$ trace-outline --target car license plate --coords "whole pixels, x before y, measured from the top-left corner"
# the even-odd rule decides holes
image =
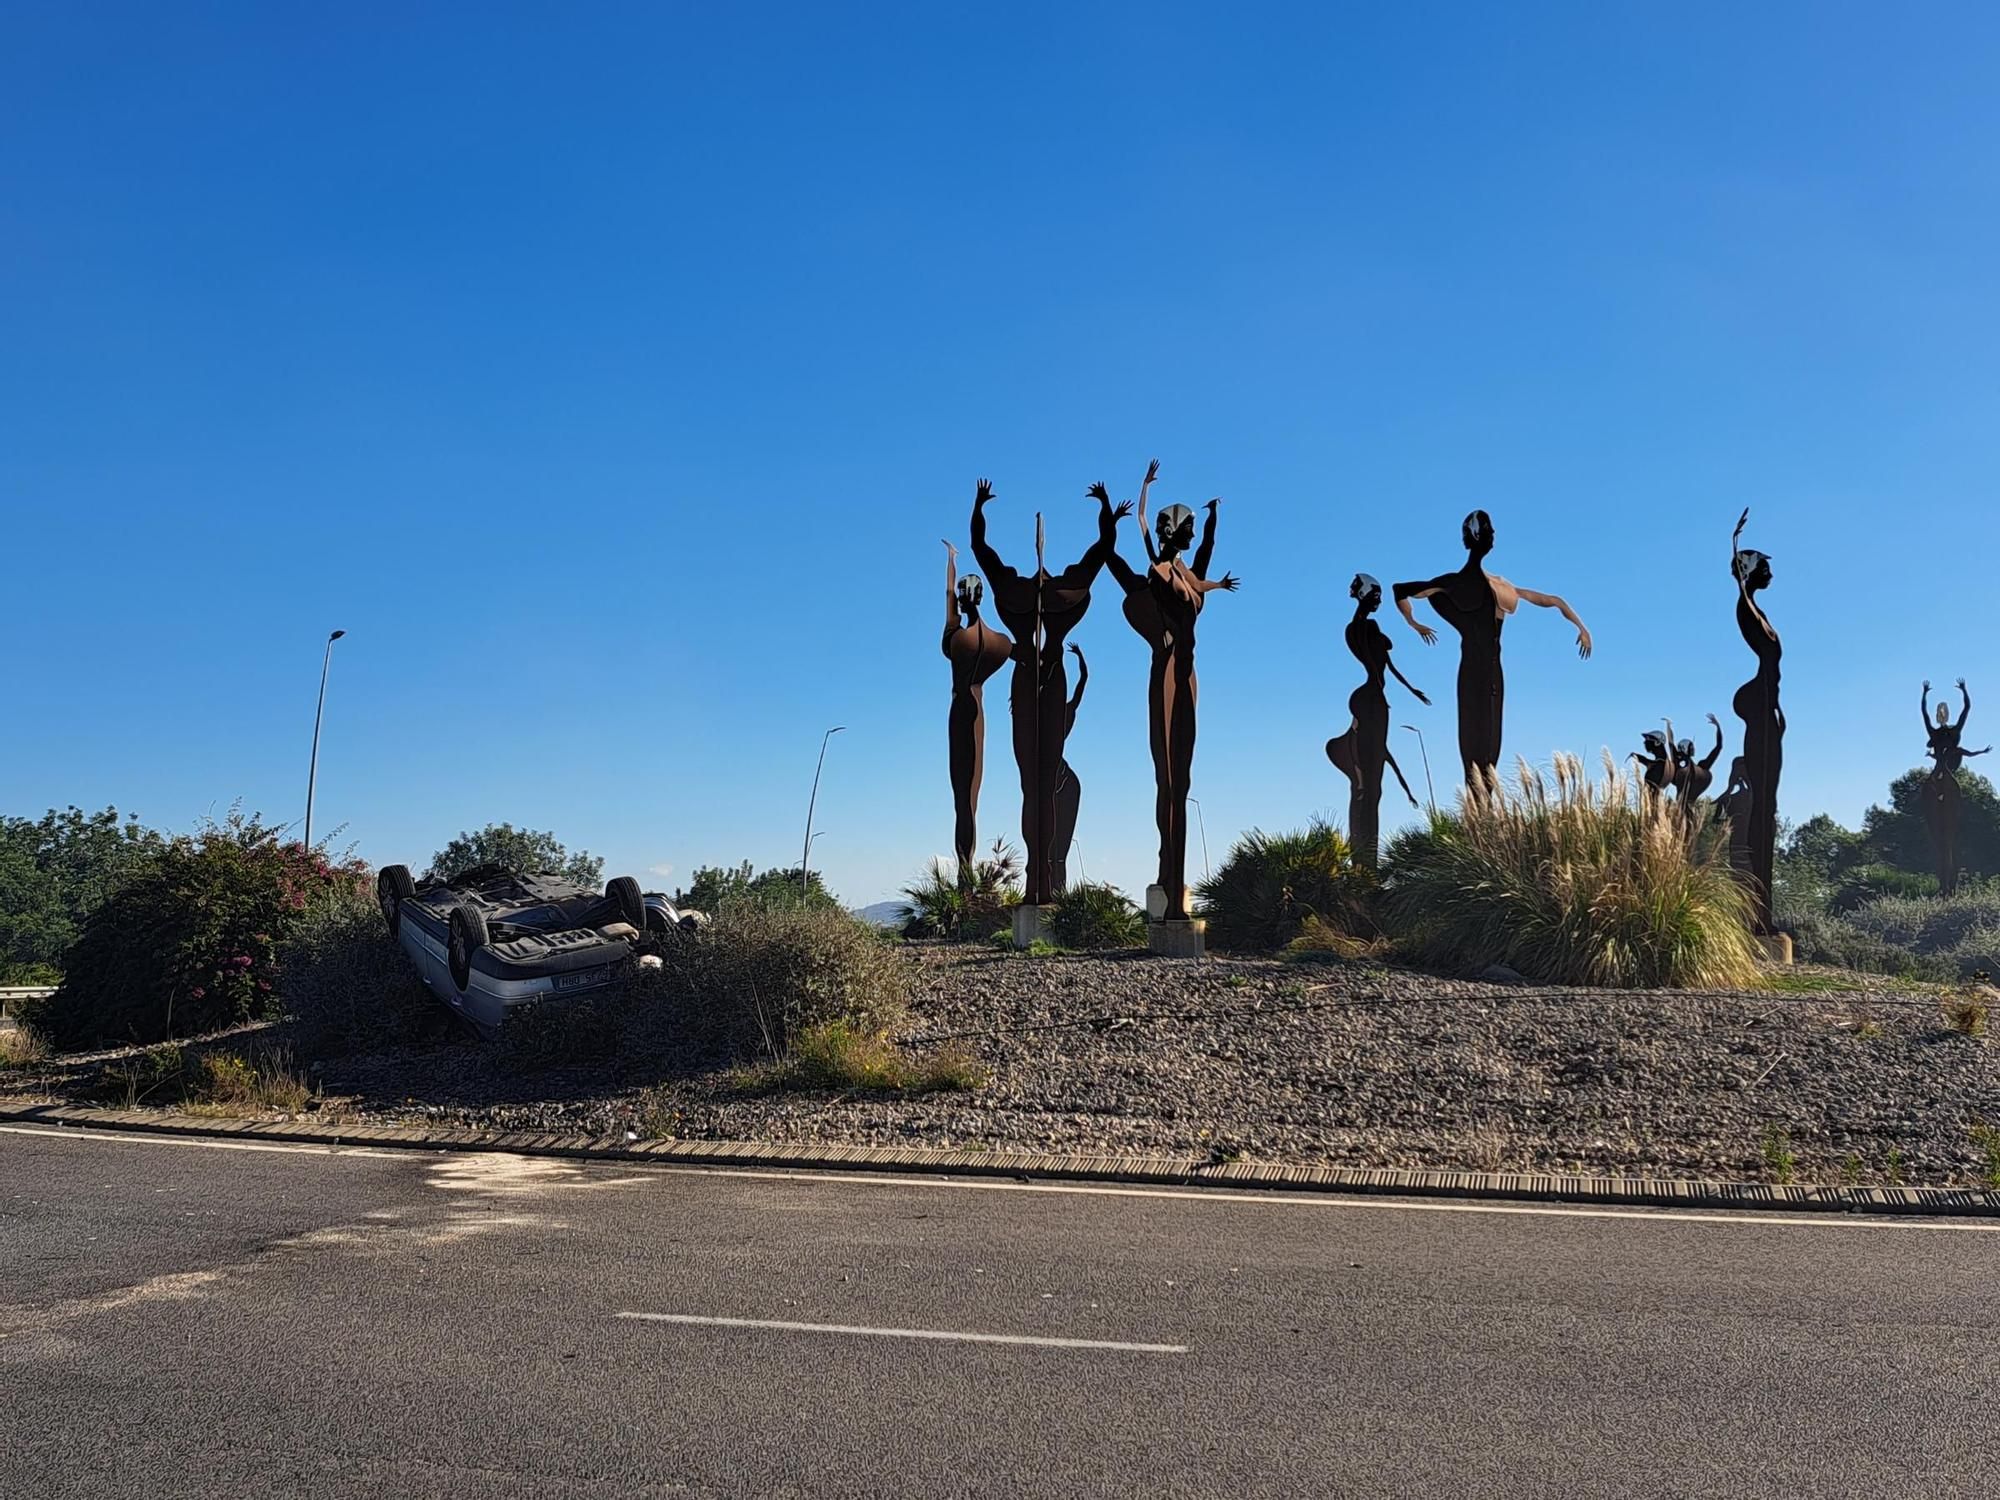
[[[560,974],[553,977],[553,993],[563,993],[596,987],[608,981],[610,970],[605,965],[593,968]]]

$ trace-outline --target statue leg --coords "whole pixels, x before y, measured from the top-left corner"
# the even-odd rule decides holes
[[[1037,732],[1038,704],[1032,665],[1016,661],[1010,692],[1013,742],[1022,793],[1021,830],[1025,855],[1024,900],[1031,904],[1038,903],[1037,875],[1045,868],[1037,812],[1039,800],[1037,774],[1039,749]]]
[[[1184,657],[1177,654],[1170,680],[1168,751],[1170,762],[1170,835],[1169,856],[1163,884],[1167,897],[1167,918],[1176,920],[1188,918],[1185,872],[1187,821],[1187,798],[1191,788],[1191,769],[1196,737],[1196,683],[1191,653]]]
[[[1061,766],[1060,781],[1056,795],[1056,817],[1054,838],[1051,850],[1051,881],[1053,894],[1059,898],[1067,889],[1067,856],[1072,844],[1080,807],[1080,783],[1066,759]]]
[[[1067,727],[1067,678],[1060,656],[1048,667],[1039,695],[1039,737],[1036,766],[1037,791],[1036,820],[1040,856],[1039,881],[1030,886],[1030,899],[1035,905],[1052,902],[1057,890],[1054,873],[1057,822],[1056,803],[1061,776]]]
[[[1470,646],[1462,650],[1457,683],[1458,711],[1458,739],[1465,785],[1476,791],[1482,787],[1483,779],[1479,774],[1487,738],[1485,727],[1486,716],[1490,711],[1490,693],[1483,674],[1473,660]]]
[[[1169,699],[1167,676],[1170,669],[1170,659],[1164,651],[1155,650],[1149,680],[1149,743],[1156,783],[1156,828],[1160,837],[1155,881],[1165,889],[1171,829],[1169,808],[1171,772],[1168,751],[1168,732]]]
[[[983,710],[975,689],[955,696],[949,715],[950,770],[955,810],[954,850],[958,864],[958,881],[963,884],[969,881],[976,847],[976,813],[983,767]]]

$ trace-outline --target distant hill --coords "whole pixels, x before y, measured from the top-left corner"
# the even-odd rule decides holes
[[[903,902],[891,900],[879,902],[854,910],[853,915],[873,925],[885,928],[899,926],[902,920]]]

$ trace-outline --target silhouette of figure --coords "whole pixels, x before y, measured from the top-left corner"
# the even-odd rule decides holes
[[[1060,785],[1068,720],[1063,643],[1088,609],[1090,584],[1114,549],[1116,522],[1131,511],[1129,503],[1114,508],[1106,497],[1101,503],[1098,538],[1077,562],[1056,575],[1046,569],[1042,518],[1037,513],[1035,573],[1025,577],[1004,563],[987,543],[985,506],[994,498],[991,484],[982,478],[977,485],[970,526],[972,551],[985,571],[1001,621],[1013,632],[1011,702],[1014,748],[1023,794],[1022,829],[1026,853],[1024,905],[1048,905],[1054,894],[1053,852],[1057,833],[1057,789]]]
[[[1712,713],[1705,716],[1715,730],[1715,745],[1707,756],[1697,762],[1694,755],[1695,747],[1691,738],[1677,741],[1674,752],[1674,785],[1681,812],[1691,828],[1698,820],[1700,800],[1713,783],[1713,768],[1723,750],[1723,733],[1718,719]]]
[[[1073,842],[1080,807],[1080,782],[1065,757],[1061,765],[1056,796],[1056,826],[1051,858],[1052,889],[1059,897],[1067,888],[1067,856]],[[1079,646],[1072,643],[1066,648],[1078,661],[1078,675],[1075,688],[1066,708],[1065,739],[1072,731],[1088,678],[1087,663]]]
[[[1345,628],[1345,644],[1368,673],[1366,681],[1352,692],[1348,701],[1352,718],[1347,731],[1325,743],[1327,758],[1350,779],[1349,839],[1354,861],[1371,869],[1377,864],[1379,848],[1379,805],[1384,764],[1393,769],[1413,808],[1419,805],[1387,746],[1390,715],[1384,674],[1391,674],[1427,707],[1430,700],[1404,678],[1391,659],[1392,642],[1373,617],[1383,598],[1382,585],[1369,574],[1357,574],[1350,584],[1350,595],[1356,602],[1355,613]]]
[[[1970,710],[1969,690],[1962,678],[1956,684],[1962,695],[1962,707],[1957,722],[1953,724],[1947,703],[1939,703],[1933,725],[1928,700],[1931,683],[1924,681],[1920,706],[1928,743],[1926,754],[1936,762],[1923,787],[1924,813],[1932,839],[1941,893],[1947,897],[1955,893],[1958,875],[1956,840],[1962,801],[1957,775],[1965,758],[1990,752],[1991,746],[1976,751],[1962,749],[1960,737]]]
[[[1149,676],[1149,737],[1156,779],[1156,821],[1160,836],[1159,884],[1166,896],[1165,921],[1187,921],[1185,870],[1187,824],[1186,811],[1196,734],[1195,625],[1207,593],[1217,589],[1235,591],[1239,581],[1232,574],[1211,582],[1206,576],[1214,545],[1219,498],[1209,501],[1202,539],[1191,566],[1180,557],[1194,541],[1194,514],[1185,504],[1165,506],[1157,520],[1157,542],[1145,532],[1145,503],[1148,490],[1158,474],[1158,460],[1151,461],[1141,488],[1138,519],[1150,566],[1143,574],[1133,570],[1114,549],[1105,561],[1125,592],[1124,613],[1129,623],[1153,648]],[[1106,487],[1099,483],[1088,492],[1108,510]]]
[[[1495,542],[1492,520],[1484,510],[1474,510],[1463,522],[1462,538],[1469,554],[1462,568],[1429,580],[1397,583],[1393,591],[1398,610],[1427,645],[1435,642],[1437,632],[1417,621],[1410,607],[1411,599],[1429,599],[1435,612],[1461,637],[1461,659],[1458,677],[1459,744],[1467,787],[1477,792],[1489,786],[1500,759],[1504,711],[1504,679],[1501,662],[1501,632],[1506,619],[1524,602],[1557,610],[1578,630],[1578,654],[1587,660],[1593,650],[1589,630],[1560,596],[1519,588],[1482,567]]]
[[[1643,785],[1647,788],[1649,796],[1663,796],[1673,784],[1672,766],[1671,727],[1669,720],[1667,731],[1649,730],[1642,733],[1642,751],[1632,755],[1641,767]]]
[[[982,685],[1008,661],[1014,643],[1003,633],[984,623],[979,612],[983,596],[983,581],[973,573],[959,579],[956,573],[957,548],[945,539],[948,554],[946,613],[941,650],[952,666],[952,694],[948,720],[950,770],[956,816],[954,843],[960,885],[971,881],[976,843],[976,814],[983,774],[984,718]]]
[[[1750,512],[1746,507],[1732,534],[1732,572],[1738,586],[1736,615],[1740,633],[1758,659],[1758,672],[1735,692],[1732,707],[1745,726],[1742,762],[1745,806],[1741,870],[1751,883],[1756,929],[1761,935],[1772,932],[1771,894],[1774,871],[1778,789],[1782,766],[1785,720],[1780,700],[1782,645],[1778,634],[1755,597],[1772,581],[1771,559],[1762,552],[1738,546]]]

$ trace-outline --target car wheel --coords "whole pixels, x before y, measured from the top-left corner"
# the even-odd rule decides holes
[[[634,877],[620,876],[608,881],[605,890],[606,897],[616,905],[619,919],[643,931],[647,924],[647,915],[639,885]]]
[[[462,993],[469,987],[473,957],[489,940],[487,925],[482,913],[466,904],[453,907],[449,921],[448,940],[448,963],[453,981]]]
[[[400,904],[414,894],[414,885],[408,868],[401,865],[391,865],[381,870],[377,882],[377,896],[379,905],[392,938],[400,935]]]

